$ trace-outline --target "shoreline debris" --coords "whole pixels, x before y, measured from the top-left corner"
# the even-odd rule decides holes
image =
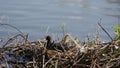
[[[98,24],[102,29],[108,36],[111,40],[110,42],[104,43],[103,44],[101,40],[97,40],[99,39],[98,35],[94,40],[90,40],[88,37],[88,41],[84,42],[78,42],[80,41],[74,38],[69,34],[63,34],[64,36],[62,40],[58,42],[54,41],[51,36],[46,36],[45,40],[39,40],[31,42],[28,38],[28,35],[24,35],[20,30],[13,26],[6,24],[1,24],[0,22],[0,25],[6,25],[11,27],[17,30],[17,31],[21,33],[17,35],[9,38],[7,42],[0,46],[4,46],[1,48],[0,49],[0,68],[119,68],[120,66],[120,28],[116,27],[115,30],[116,38],[113,39],[110,35],[103,27],[100,22]],[[2,39],[0,39],[0,44],[2,41]],[[63,28],[63,32],[64,32],[64,25]]]
[[[59,42],[56,43],[50,36],[48,36],[46,37],[46,41],[40,41],[40,40],[33,42],[28,41],[28,39],[23,39],[23,42],[21,43],[13,43],[15,44],[10,43],[5,44],[3,48],[0,48],[0,67],[3,68],[22,68],[26,67],[24,68],[81,68],[79,67],[86,68],[104,68],[109,67],[107,68],[115,67],[119,67],[120,65],[120,41],[113,41],[106,43],[102,43],[96,44],[94,40],[88,43],[89,42],[84,42],[84,45],[82,45],[75,40],[71,35],[67,34],[66,34],[64,38]],[[18,35],[14,37],[15,38],[11,40],[13,41],[18,39],[20,39],[15,37],[20,36],[24,38],[24,36]],[[7,41],[9,42],[9,40]]]

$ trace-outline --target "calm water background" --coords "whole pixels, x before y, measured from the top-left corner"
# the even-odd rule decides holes
[[[46,32],[54,38],[59,37],[61,38],[62,34],[61,25],[63,23],[65,23],[65,31],[66,33],[70,33],[71,35],[80,39],[80,40],[84,40],[89,33],[90,36],[94,36],[96,31],[98,30],[100,34],[101,39],[105,41],[109,41],[110,40],[104,32],[99,28],[97,24],[101,17],[102,21],[102,23],[105,28],[112,36],[113,38],[114,34],[112,26],[113,28],[113,26],[118,24],[118,19],[120,16],[120,0],[0,0],[0,23],[6,23],[15,26],[19,29],[25,34],[29,34],[31,40],[34,40],[44,38],[44,37],[46,34]],[[6,38],[4,37],[15,35],[19,33],[14,29],[6,26],[5,26],[0,26],[0,38]]]

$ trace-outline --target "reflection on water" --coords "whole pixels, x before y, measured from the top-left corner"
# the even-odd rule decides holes
[[[79,38],[80,39],[84,40],[84,39],[87,35],[89,32],[92,36],[94,34],[96,30],[99,30],[101,38],[107,41],[109,40],[108,38],[102,30],[98,28],[97,22],[98,22],[100,18],[102,18],[102,22],[104,26],[113,37],[113,31],[112,26],[116,25],[118,22],[118,17],[120,17],[120,7],[119,9],[120,0],[51,0],[27,0],[23,1],[19,0],[0,0],[0,17],[6,16],[4,17],[6,18],[2,19],[2,23],[7,23],[15,26],[25,33],[26,34],[28,33],[32,39],[36,39],[43,38],[48,30],[48,34],[52,35],[56,37],[55,35],[60,36],[62,35],[61,24],[64,23],[66,24],[65,29],[66,33],[70,33],[74,36]],[[2,34],[6,32],[7,31],[0,30],[0,36],[5,36]],[[9,30],[11,30],[10,28]]]
[[[110,3],[114,3],[120,5],[120,0],[105,0]]]

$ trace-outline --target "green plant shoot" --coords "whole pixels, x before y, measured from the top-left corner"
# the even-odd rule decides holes
[[[65,23],[62,23],[61,27],[63,32],[63,37],[65,34]]]
[[[115,36],[116,34],[115,39],[120,40],[120,26],[116,26],[114,28],[115,34]]]

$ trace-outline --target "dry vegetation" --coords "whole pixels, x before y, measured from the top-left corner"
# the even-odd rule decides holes
[[[32,42],[28,41],[28,35],[19,34],[15,36],[8,39],[7,43],[1,46],[3,46],[0,50],[0,68],[114,68],[119,68],[120,66],[120,40],[118,39],[112,39],[111,37],[111,42],[103,43],[99,39],[99,37],[96,37],[95,40],[89,40],[85,42],[80,42],[72,37],[71,35],[67,34],[65,35],[61,41],[57,42],[53,40],[52,40],[50,36],[47,36],[45,39],[47,40],[39,40]],[[104,28],[101,29],[104,29],[102,30],[106,32]],[[102,27],[100,24],[100,23],[98,24]],[[12,43],[13,42],[15,43]]]

